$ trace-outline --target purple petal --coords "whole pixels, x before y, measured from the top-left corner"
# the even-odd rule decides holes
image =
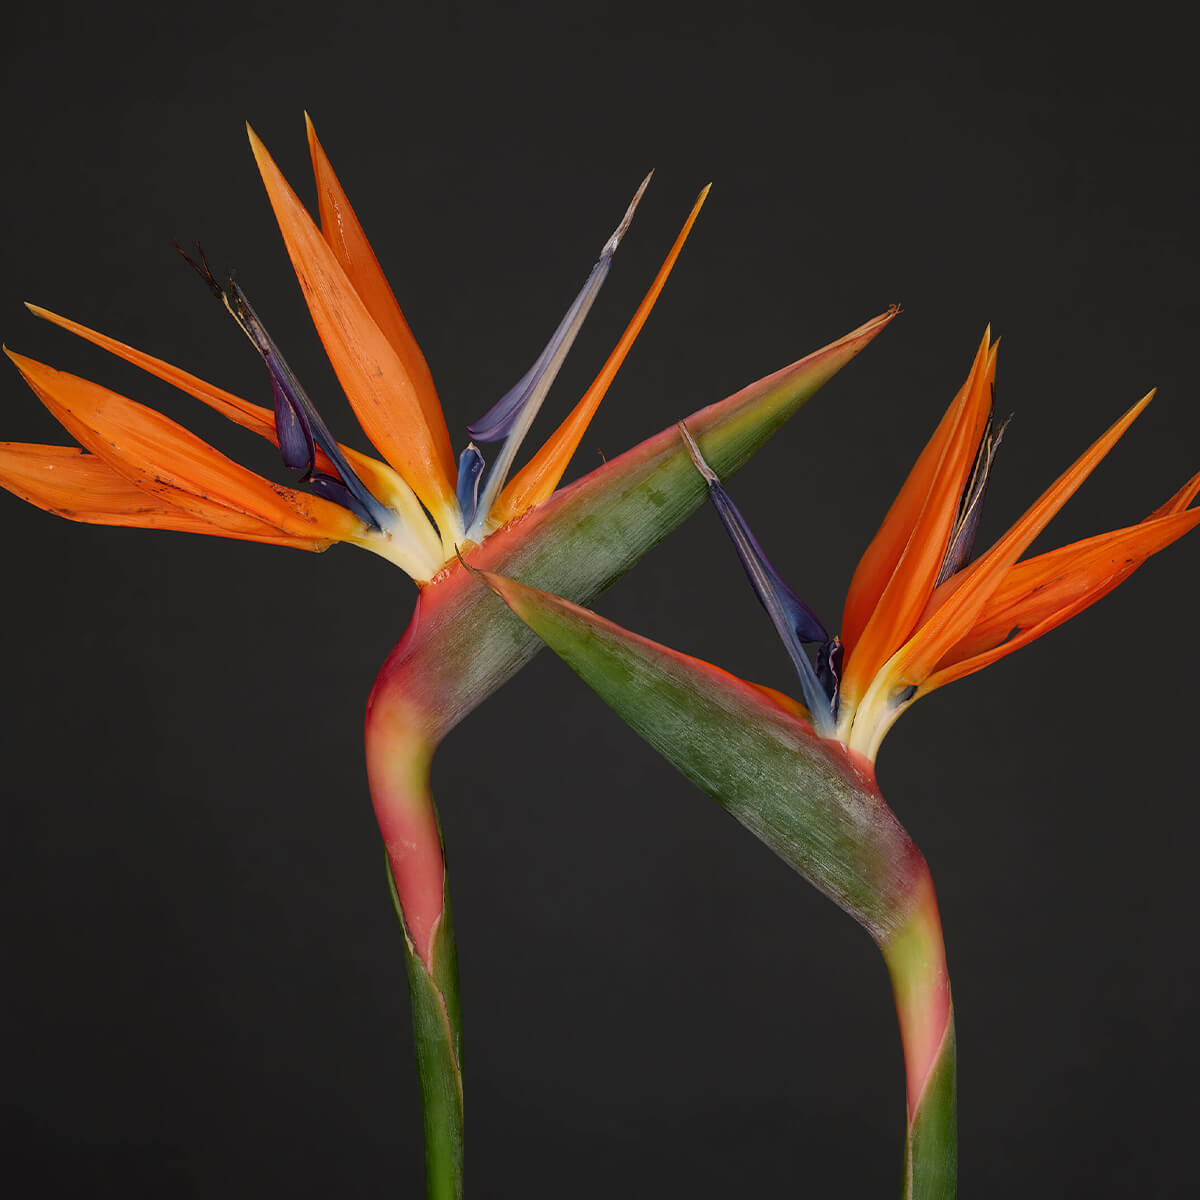
[[[844,646],[836,635],[820,645],[816,653],[816,672],[823,689],[828,698],[832,714],[836,718],[839,709],[840,693],[840,679],[844,654]]]
[[[274,398],[275,425],[279,449],[285,466],[294,470],[311,471],[315,462],[315,444],[311,427],[305,419],[302,412],[292,401],[276,377],[271,374],[271,385]]]
[[[733,543],[743,567],[760,602],[768,614],[787,650],[799,677],[805,701],[818,734],[827,738],[833,734],[832,697],[823,685],[803,647],[804,643],[829,643],[828,635],[815,615],[780,578],[716,475],[704,459],[698,446],[684,424],[680,421],[679,428],[695,466],[706,481],[711,499]]]
[[[649,174],[639,188],[619,225],[603,248],[600,258],[549,343],[530,370],[490,413],[472,428],[474,437],[492,441],[503,435],[504,442],[491,467],[479,501],[475,518],[466,533],[476,541],[486,532],[486,518],[507,478],[515,457],[607,275],[614,254],[631,221],[637,205],[649,182]]]
[[[544,363],[546,352],[542,352],[534,364],[518,382],[511,388],[477,421],[467,426],[467,431],[471,438],[480,442],[489,443],[501,440],[506,436],[515,422],[532,389],[533,383]],[[561,331],[561,325],[554,335],[556,339]],[[555,344],[552,337],[551,345]]]
[[[315,494],[347,508],[367,524],[373,524],[373,519],[357,498],[343,482],[328,475],[314,471],[305,476],[305,481]]]
[[[536,396],[539,405],[558,371],[608,273],[614,254],[630,224],[637,206],[651,178],[652,171],[641,184],[619,225],[604,247],[586,282],[571,304],[548,343],[529,370],[478,420],[467,427],[472,440],[488,443],[501,440],[512,432],[524,410]]]
[[[475,444],[471,443],[461,453],[459,458],[456,495],[463,519],[464,524],[469,526],[474,516],[478,501],[479,484],[486,460]]]
[[[979,446],[970,477],[963,491],[951,536],[935,586],[940,584],[962,569],[970,561],[977,535],[994,458],[1008,424],[1008,419],[997,427],[994,414],[990,414]]]
[[[378,501],[348,464],[337,442],[238,285],[230,279],[226,291],[221,294],[227,308],[255,346],[268,370],[274,399],[277,436],[283,461],[289,468],[304,471],[303,481],[314,485],[315,491],[349,508],[368,524],[378,528],[385,528],[392,524],[390,510]],[[314,473],[316,447],[323,451],[337,471],[345,494],[353,499],[352,505],[330,491],[331,477]]]

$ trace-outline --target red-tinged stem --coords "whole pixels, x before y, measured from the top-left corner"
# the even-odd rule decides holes
[[[908,1115],[903,1197],[907,1200],[954,1200],[957,1180],[956,1050],[952,1003],[940,918],[931,877],[923,861],[909,916],[881,947],[891,976],[905,1059]]]
[[[395,907],[405,940],[415,1048],[422,1101],[428,1200],[461,1200],[463,1193],[463,1125],[462,1032],[456,949],[440,831],[430,785],[431,759],[446,726],[436,674],[403,668],[429,609],[439,607],[433,596],[420,597],[408,630],[380,673],[368,702],[365,726],[366,753],[370,790],[385,848]]]
[[[443,909],[444,863],[440,834],[429,782],[432,757],[436,742],[431,740],[428,716],[414,697],[395,685],[382,672],[368,702],[365,730],[366,757],[370,792],[401,909],[416,951],[428,969],[432,968],[431,952],[432,936]]]
[[[927,872],[920,881],[913,915],[885,950],[893,987],[905,1056],[909,1113],[913,1112],[918,1104],[947,1028],[951,1009],[950,990],[940,920],[931,879]]]

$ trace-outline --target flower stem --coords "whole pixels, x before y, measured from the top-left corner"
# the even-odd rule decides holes
[[[442,839],[429,781],[433,748],[438,741],[425,704],[390,677],[381,674],[368,705],[365,737],[370,790],[384,844],[392,899],[403,932],[424,1127],[427,1196],[432,1200],[461,1200],[463,1193],[463,1117],[462,1042],[457,953],[447,885]]]
[[[394,906],[404,934],[413,1023],[414,1043],[422,1099],[427,1195],[430,1200],[461,1200],[463,1193],[463,1116],[461,1012],[459,999],[457,955],[448,894],[432,943],[433,969],[429,968],[415,947],[404,916],[390,862],[388,876]]]
[[[954,1200],[957,1186],[956,1050],[951,996],[939,913],[929,871],[924,864],[911,914],[881,946],[891,976],[903,1046],[907,1081],[907,1129],[903,1194],[904,1200]]]

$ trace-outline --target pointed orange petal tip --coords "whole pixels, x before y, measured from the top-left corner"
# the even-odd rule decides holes
[[[446,533],[456,532],[462,521],[455,496],[456,465],[444,422],[436,430],[427,423],[411,375],[364,304],[327,242],[253,130],[247,125],[251,145],[278,224],[311,315],[332,366],[366,434],[413,489]]]
[[[305,112],[308,143],[317,191],[321,233],[372,317],[397,354],[411,378],[426,421],[437,437],[450,441],[444,416],[429,367],[398,303],[351,203],[319,141],[312,121]]]
[[[277,529],[254,518],[212,505],[204,515],[176,506],[167,498],[156,496],[134,485],[102,459],[75,447],[0,442],[0,485],[30,504],[64,518],[81,523],[198,533],[320,552],[331,544],[329,539],[285,535]]]
[[[953,436],[959,411],[970,395],[984,349],[981,343],[966,378],[947,407],[938,424],[921,451],[857,565],[847,592],[841,625],[841,636],[849,659],[874,612],[905,550],[939,472],[947,446]],[[990,325],[984,336],[984,345],[990,336]]]
[[[966,636],[984,606],[1000,586],[1011,567],[1115,445],[1153,398],[1156,391],[1152,390],[1122,416],[1073,463],[993,546],[979,558],[961,587],[919,629],[897,657],[897,678],[919,685],[925,681],[949,650]]]
[[[219,412],[228,419],[276,444],[277,440],[273,411],[247,401],[171,364],[32,303],[26,301],[26,307],[32,314],[82,338],[161,379]]]
[[[0,344],[0,349],[11,360],[23,377],[28,378],[25,367],[37,367],[36,361],[23,356],[12,350],[5,344]]]
[[[1200,473],[1197,473],[1163,505],[1152,513],[1148,519],[1151,519],[1184,511],[1200,492]]]
[[[1029,593],[1003,613],[1003,622],[989,621],[986,609],[966,638],[948,651],[939,666],[920,686],[923,694],[974,673],[1035,640],[1079,614],[1120,585],[1149,559],[1200,524],[1200,510],[1186,510],[1069,546],[1017,565],[1010,573],[1010,578],[1026,566],[1031,569],[1022,573],[1030,587]],[[1039,591],[1034,581],[1040,576],[1046,580]]]
[[[210,517],[216,507],[269,524],[284,534],[306,538],[345,540],[359,535],[363,524],[349,511],[329,501],[271,483],[225,456],[187,429],[158,412],[96,384],[3,348],[40,400],[72,436],[136,486],[200,516]]]
[[[893,550],[900,547],[899,537],[908,529],[903,546],[860,633],[848,653],[843,680],[843,694],[852,701],[863,695],[876,674],[913,633],[931,597],[949,545],[958,508],[991,412],[990,370],[994,368],[989,327],[982,340],[967,382],[950,407],[951,423],[942,422],[927,448],[934,448],[926,462],[929,478],[921,485],[925,495],[911,494],[909,509],[893,507],[884,523],[903,520],[894,532]],[[923,454],[913,472],[920,480],[926,477],[916,471],[922,464]],[[907,480],[901,496],[911,491]],[[931,461],[940,442],[936,464]]]

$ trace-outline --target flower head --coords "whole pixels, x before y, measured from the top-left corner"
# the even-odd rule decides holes
[[[979,670],[1055,628],[1107,594],[1151,556],[1200,523],[1200,509],[1188,508],[1200,488],[1200,473],[1141,522],[1022,560],[1023,553],[1149,403],[1152,392],[1133,406],[1036,500],[1018,521],[976,560],[972,555],[990,471],[1004,430],[994,413],[993,390],[998,345],[985,333],[967,378],[915,464],[855,571],[846,599],[840,637],[831,637],[775,572],[684,424],[680,429],[759,598],[770,615],[795,664],[814,729],[873,760],[883,738],[897,717],[920,696]],[[805,645],[816,645],[815,662],[806,654]]]
[[[79,521],[200,532],[314,550],[342,540],[373,551],[400,565],[420,586],[434,578],[459,547],[476,543],[552,494],[607,389],[654,306],[708,193],[704,189],[629,326],[576,408],[524,469],[512,474],[515,456],[610,268],[650,177],[642,185],[552,338],[530,369],[470,432],[477,441],[501,443],[490,470],[474,442],[456,459],[431,373],[309,121],[309,144],[319,197],[320,225],[313,221],[252,130],[250,142],[312,318],[346,396],[383,461],[338,444],[240,287],[231,279],[220,283],[200,251],[193,264],[254,346],[268,369],[273,408],[253,404],[151,356],[37,306],[31,311],[142,367],[275,443],[307,491],[279,486],[241,467],[173,421],[106,388],[9,352],[27,383],[83,448],[0,443],[0,485],[43,508]]]

